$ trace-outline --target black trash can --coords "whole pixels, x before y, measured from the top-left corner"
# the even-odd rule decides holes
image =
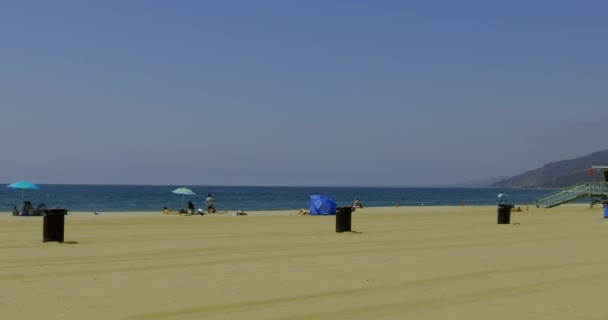
[[[336,232],[340,233],[343,232],[350,232],[351,230],[351,223],[352,211],[354,211],[354,207],[338,207],[336,213]]]
[[[43,242],[48,242],[52,241],[63,242],[64,240],[64,216],[67,215],[67,210],[62,208],[55,208],[51,209],[46,209],[43,213]]]
[[[499,203],[498,206],[498,212],[497,223],[500,224],[510,224],[510,217],[511,209],[515,207],[513,206],[515,205],[503,203]]]

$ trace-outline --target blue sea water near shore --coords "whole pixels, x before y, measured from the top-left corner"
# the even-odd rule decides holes
[[[218,211],[298,210],[309,206],[309,196],[316,194],[326,195],[336,201],[339,206],[351,206],[355,198],[359,198],[362,204],[369,207],[381,207],[392,206],[397,202],[402,206],[419,206],[423,205],[442,206],[471,205],[493,205],[497,203],[497,194],[502,193],[508,194],[511,203],[518,204],[522,203],[531,205],[535,199],[554,191],[554,189],[465,188],[425,188],[403,187],[263,187],[241,186],[185,186],[195,192],[196,196],[185,196],[182,206],[182,196],[170,192],[180,186],[95,185],[94,185],[40,185],[40,190],[25,190],[24,199],[31,201],[35,206],[40,203],[44,203],[49,207],[61,207],[71,211],[111,212],[130,211],[161,211],[164,206],[174,210],[186,205],[188,200],[192,200],[197,208],[205,208],[204,201],[208,193],[212,194]],[[0,188],[0,211],[10,212],[14,205],[21,209],[21,189]]]

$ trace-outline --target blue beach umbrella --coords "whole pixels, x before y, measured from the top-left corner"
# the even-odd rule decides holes
[[[196,195],[193,191],[187,188],[179,188],[174,190],[173,189],[172,193],[177,194],[181,194],[182,196],[182,200],[181,207],[179,208],[183,208],[183,204],[185,195]]]
[[[18,181],[7,185],[8,188],[21,189],[22,189],[21,198],[22,201],[24,196],[24,192],[26,189],[30,189],[35,190],[40,188],[36,185],[30,182],[26,181]]]
[[[330,198],[326,196],[322,195],[310,195],[310,202],[309,215],[335,215],[336,213],[337,204]]]

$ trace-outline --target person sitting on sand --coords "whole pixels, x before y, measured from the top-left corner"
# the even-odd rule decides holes
[[[309,213],[309,211],[304,209],[303,207],[298,213],[300,215],[308,215]]]
[[[33,214],[34,208],[31,202],[29,201],[24,201],[22,212],[21,214],[25,216],[29,216]]]
[[[20,213],[16,206],[14,206],[12,213],[13,216],[19,216],[20,214]]]
[[[188,208],[187,212],[191,214],[193,214],[195,210],[195,209],[194,205],[192,201],[189,201],[188,204]]]
[[[169,209],[165,206],[163,209],[163,213],[166,214],[174,214],[174,212]]]
[[[363,206],[360,202],[358,198],[355,198],[353,206],[353,208],[363,208]]]

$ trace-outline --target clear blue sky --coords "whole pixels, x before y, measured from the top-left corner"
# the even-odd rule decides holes
[[[256,1],[1,1],[0,6],[0,149],[0,182],[25,179],[40,183],[223,185],[404,185],[427,186],[517,174],[552,161],[568,159],[607,149],[606,122],[608,115],[608,2],[602,1]]]

